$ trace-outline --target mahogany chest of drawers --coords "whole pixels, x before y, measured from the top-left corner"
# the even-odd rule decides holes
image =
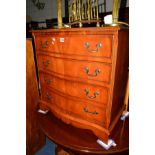
[[[128,73],[128,38],[129,30],[118,27],[101,27],[99,28],[72,28],[60,29],[38,30],[33,31],[33,35],[35,43],[36,55],[38,68],[38,72],[40,84],[40,90],[41,94],[39,103],[40,109],[47,109],[63,121],[77,127],[91,130],[97,137],[106,142],[109,138],[110,134],[121,115],[124,109],[124,102],[123,104]]]

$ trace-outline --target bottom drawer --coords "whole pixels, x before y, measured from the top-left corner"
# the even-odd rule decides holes
[[[49,105],[47,106],[49,107],[53,110],[55,111],[58,110],[65,114],[67,114],[73,117],[79,118],[87,121],[92,122],[101,126],[106,126],[106,110],[105,106],[104,108],[97,107],[96,105],[93,105],[93,102],[84,102],[79,99],[75,99],[61,94],[59,94],[55,92],[50,90],[47,90],[42,92],[42,100],[46,101]]]

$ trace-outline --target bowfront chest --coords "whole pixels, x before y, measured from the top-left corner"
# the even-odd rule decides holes
[[[122,29],[119,27],[102,27],[98,28],[73,28],[61,29],[39,30],[32,31],[35,43],[36,54],[41,95],[40,98],[39,105],[41,109],[48,109],[56,116],[66,123],[71,124],[77,127],[91,130],[97,137],[106,142],[107,142],[111,132],[119,119],[124,109],[124,102],[125,91],[128,73],[128,29]]]

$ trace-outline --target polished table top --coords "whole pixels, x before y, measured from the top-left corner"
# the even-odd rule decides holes
[[[64,123],[59,119],[55,117],[52,113],[48,112],[46,115],[38,113],[38,120],[41,128],[46,135],[48,137],[54,142],[64,148],[69,149],[73,151],[82,153],[87,154],[98,154],[102,155],[107,154],[121,154],[128,155],[129,149],[129,121],[128,117],[125,121],[119,121],[117,125],[114,129],[112,135],[111,133],[111,138],[114,140],[117,145],[115,147],[111,147],[108,151],[103,148],[96,142],[97,138],[91,131],[84,129],[80,129]]]

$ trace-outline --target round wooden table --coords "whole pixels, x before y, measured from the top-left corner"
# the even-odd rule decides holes
[[[91,131],[85,129],[81,129],[74,127],[71,125],[63,123],[60,119],[56,118],[52,113],[48,112],[46,115],[38,113],[38,118],[39,124],[41,128],[47,137],[57,144],[58,146],[56,150],[56,154],[58,154],[58,152],[61,148],[67,152],[72,155],[96,155],[102,155],[106,154],[115,155],[128,155],[129,153],[129,121],[128,117],[124,122],[120,120],[114,129],[112,135],[111,133],[111,138],[114,140],[117,145],[115,147],[111,147],[108,151],[103,148],[96,142],[97,138]]]

